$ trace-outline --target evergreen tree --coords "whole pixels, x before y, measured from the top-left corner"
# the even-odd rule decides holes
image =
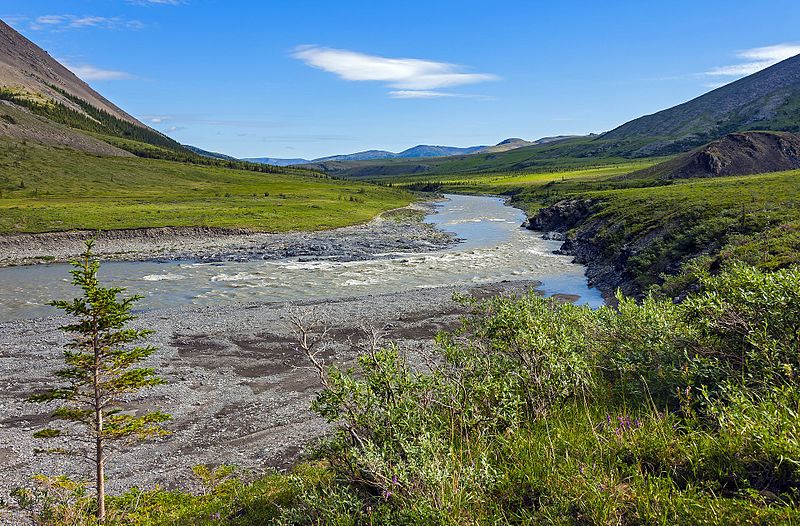
[[[143,388],[164,383],[152,368],[136,367],[156,350],[151,346],[137,346],[137,342],[154,332],[126,327],[134,318],[130,308],[141,296],[117,298],[125,289],[101,287],[97,277],[100,264],[92,253],[94,241],[89,239],[80,260],[73,262],[72,283],[83,290],[83,296],[70,301],[55,301],[50,304],[77,318],[74,322],[60,328],[73,336],[64,351],[65,368],[55,373],[56,377],[67,382],[66,386],[56,388],[31,399],[40,402],[62,400],[63,404],[53,414],[53,418],[71,423],[65,430],[45,429],[35,433],[36,437],[76,436],[89,443],[89,452],[86,456],[95,466],[95,481],[97,497],[97,519],[102,523],[105,519],[105,463],[111,451],[151,437],[168,434],[160,425],[171,417],[158,411],[135,414],[122,413],[121,405],[126,396]]]

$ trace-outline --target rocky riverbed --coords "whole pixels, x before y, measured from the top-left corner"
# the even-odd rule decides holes
[[[515,281],[464,287],[444,287],[321,302],[232,304],[223,306],[183,308],[145,312],[135,323],[157,331],[150,341],[159,348],[150,363],[169,382],[128,401],[130,409],[154,407],[172,413],[171,436],[114,456],[108,466],[109,489],[113,494],[135,486],[191,487],[190,467],[199,464],[233,464],[258,471],[286,468],[295,461],[309,443],[329,429],[325,422],[309,411],[310,402],[319,389],[318,380],[296,348],[287,317],[291,308],[313,309],[334,327],[331,344],[325,355],[327,363],[348,364],[356,355],[360,323],[368,322],[377,327],[387,327],[387,337],[409,353],[434,348],[431,339],[438,332],[455,328],[465,309],[451,299],[454,292],[464,292],[480,298],[498,294],[518,294],[538,285],[531,281]],[[0,324],[0,473],[0,497],[7,501],[11,488],[30,483],[30,476],[39,473],[86,477],[91,468],[70,457],[33,454],[42,443],[31,435],[48,424],[51,406],[26,402],[29,396],[54,384],[52,373],[63,365],[62,350],[67,338],[58,328],[67,319],[55,317]]]
[[[394,211],[380,215],[369,223],[319,232],[264,233],[245,230],[204,227],[158,228],[114,230],[97,233],[86,231],[21,234],[0,236],[0,267],[69,261],[84,250],[84,241],[95,235],[97,239],[95,253],[104,259],[134,261],[152,260],[239,261],[296,257],[325,258],[337,261],[350,261],[374,258],[378,255],[396,252],[427,252],[444,248],[456,242],[455,237],[419,220],[425,215],[433,212],[434,203],[415,203],[401,210],[408,213],[399,214]]]

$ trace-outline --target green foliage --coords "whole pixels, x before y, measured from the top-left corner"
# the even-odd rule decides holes
[[[377,510],[368,518],[376,524],[501,524],[522,523],[641,524],[664,523],[720,524],[741,523],[780,524],[800,520],[795,505],[800,494],[800,450],[797,446],[800,389],[787,360],[796,359],[798,330],[800,269],[765,274],[751,268],[737,267],[717,278],[702,277],[701,290],[682,305],[651,297],[641,304],[620,297],[619,310],[604,308],[594,311],[529,296],[517,299],[499,298],[478,306],[459,333],[440,337],[441,356],[430,358],[431,372],[419,373],[396,350],[374,351],[360,359],[356,370],[329,370],[329,385],[316,400],[316,410],[341,426],[342,433],[321,451],[338,479],[347,485],[333,492],[318,491],[313,509],[332,522],[357,515],[359,509]]]
[[[736,265],[716,278],[701,278],[702,292],[687,298],[682,307],[691,323],[698,329],[699,335],[696,342],[696,353],[703,358],[704,368],[714,370],[718,374],[709,384],[723,385],[734,382],[757,392],[777,386],[795,384],[800,370],[800,274],[796,271],[759,272],[750,267]]]
[[[64,475],[51,477],[43,475],[37,475],[33,477],[35,484],[34,488],[20,488],[13,491],[12,496],[20,508],[28,512],[36,525],[47,526],[72,526],[97,524],[93,515],[96,508],[94,498],[87,490],[87,484],[82,481],[75,481]]]
[[[228,468],[195,467],[205,489],[199,494],[133,490],[111,501],[112,524],[337,524],[414,525],[567,524],[606,525],[671,524],[727,525],[732,524],[784,525],[800,522],[800,382],[795,374],[800,311],[800,268],[768,273],[738,265],[716,277],[698,275],[699,290],[680,305],[654,296],[640,303],[620,297],[619,308],[590,309],[561,304],[533,295],[472,303],[472,313],[458,332],[440,335],[436,352],[413,360],[393,346],[370,345],[351,368],[322,368],[324,386],[313,407],[339,429],[313,453],[317,460],[301,463],[288,475],[268,475],[251,481]]]

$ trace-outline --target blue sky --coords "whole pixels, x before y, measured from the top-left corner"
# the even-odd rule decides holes
[[[795,0],[771,0],[762,4],[745,1],[504,1],[383,1],[89,0],[0,0],[0,17],[63,62],[119,106],[181,142],[237,156],[312,157],[376,148],[397,151],[419,144],[468,145],[493,144],[508,137],[537,138],[555,134],[602,132],[638,116],[675,105],[800,51],[800,7]]]

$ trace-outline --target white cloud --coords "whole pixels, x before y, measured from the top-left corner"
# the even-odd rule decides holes
[[[120,80],[126,80],[134,78],[131,74],[121,71],[102,69],[88,64],[78,65],[71,64],[63,59],[58,60],[62,64],[84,81],[97,81]]]
[[[29,27],[33,30],[39,30],[48,29],[61,31],[71,29],[97,28],[108,29],[132,29],[136,30],[144,28],[144,24],[137,20],[127,20],[116,17],[111,18],[99,16],[80,16],[68,14],[62,15],[48,15],[40,16],[33,20]]]
[[[427,98],[449,96],[451,95],[433,91],[438,88],[449,87],[495,80],[499,77],[493,74],[464,72],[463,66],[435,61],[409,58],[388,58],[346,50],[309,46],[300,46],[293,51],[292,56],[304,62],[308,65],[337,75],[344,80],[353,81],[373,81],[382,82],[398,90],[390,92],[390,96],[397,98]]]
[[[800,44],[785,43],[775,45],[750,49],[739,52],[737,56],[746,61],[738,64],[713,68],[704,74],[711,76],[743,76],[750,75],[784,60],[794,56],[800,54]]]
[[[62,24],[66,20],[65,16],[59,15],[48,15],[44,16],[41,16],[35,19],[37,24],[48,25],[55,25]]]
[[[451,97],[458,96],[455,94],[442,92],[423,90],[397,90],[388,92],[390,97],[399,99],[416,98],[432,98]]]

